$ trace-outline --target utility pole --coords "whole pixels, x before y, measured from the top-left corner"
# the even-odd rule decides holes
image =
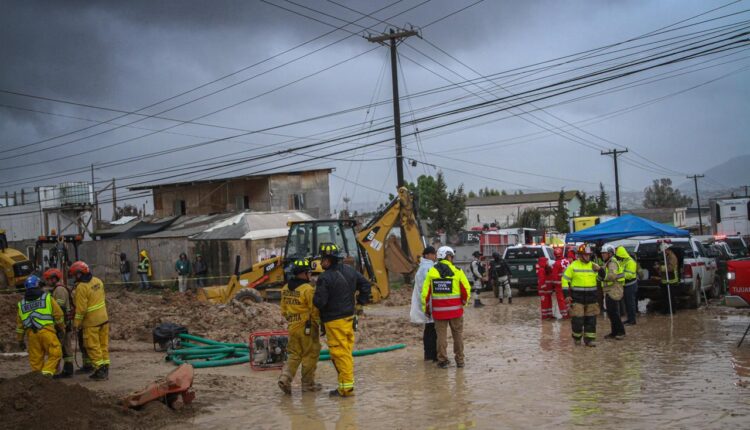
[[[116,221],[117,211],[117,202],[116,183],[115,178],[113,178],[112,181],[112,201],[113,215],[112,219]]]
[[[400,41],[411,36],[420,36],[416,30],[395,29],[391,28],[388,33],[367,37],[368,42],[379,43],[383,45],[389,44],[390,48],[392,78],[393,96],[393,106],[394,126],[396,150],[397,184],[399,188],[405,185],[404,179],[401,128],[400,108],[398,82],[398,65],[397,46]]]
[[[92,162],[91,167],[91,184],[94,203],[94,210],[92,214],[93,220],[93,226],[92,231],[95,231],[98,227],[98,199],[95,187],[94,166]]]
[[[627,148],[623,150],[612,149],[614,150],[606,152],[601,152],[601,155],[613,155],[614,163],[615,181],[616,203],[617,216],[619,217],[621,214],[620,196],[619,189],[619,176],[617,158],[618,154],[628,153],[628,149]]]
[[[698,179],[704,177],[704,175],[697,175],[687,176],[688,179],[693,179],[694,181],[695,190],[699,221],[699,234],[703,236],[703,228],[701,211],[701,207],[699,198],[698,185]]]

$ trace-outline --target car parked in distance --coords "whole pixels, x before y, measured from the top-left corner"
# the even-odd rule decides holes
[[[509,265],[511,272],[511,277],[510,282],[512,287],[517,289],[520,295],[524,294],[528,291],[537,291],[537,282],[536,265],[540,257],[546,257],[550,267],[553,267],[555,261],[552,247],[545,245],[517,245],[506,248],[503,257]]]

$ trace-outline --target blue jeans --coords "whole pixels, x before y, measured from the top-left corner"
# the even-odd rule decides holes
[[[636,323],[637,305],[637,289],[638,291],[637,281],[629,285],[625,285],[624,290],[624,297],[625,305],[627,316],[626,322],[631,323]]]
[[[140,285],[141,289],[150,289],[151,287],[149,283],[149,278],[147,273],[138,273],[140,280]]]

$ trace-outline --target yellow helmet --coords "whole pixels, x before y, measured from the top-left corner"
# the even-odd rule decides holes
[[[325,242],[320,244],[319,251],[319,255],[321,258],[325,257],[340,258],[341,254],[339,249],[337,245],[329,242]]]
[[[307,259],[298,259],[293,262],[292,274],[296,275],[301,273],[310,272],[312,269],[310,263]]]

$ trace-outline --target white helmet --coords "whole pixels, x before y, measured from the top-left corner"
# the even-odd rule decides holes
[[[448,256],[454,256],[455,254],[454,250],[450,247],[446,246],[441,246],[437,251],[437,255],[436,255],[438,259],[444,259]]]
[[[604,245],[601,251],[602,252],[610,254],[610,255],[614,256],[616,252],[614,246],[609,244],[605,245]]]

